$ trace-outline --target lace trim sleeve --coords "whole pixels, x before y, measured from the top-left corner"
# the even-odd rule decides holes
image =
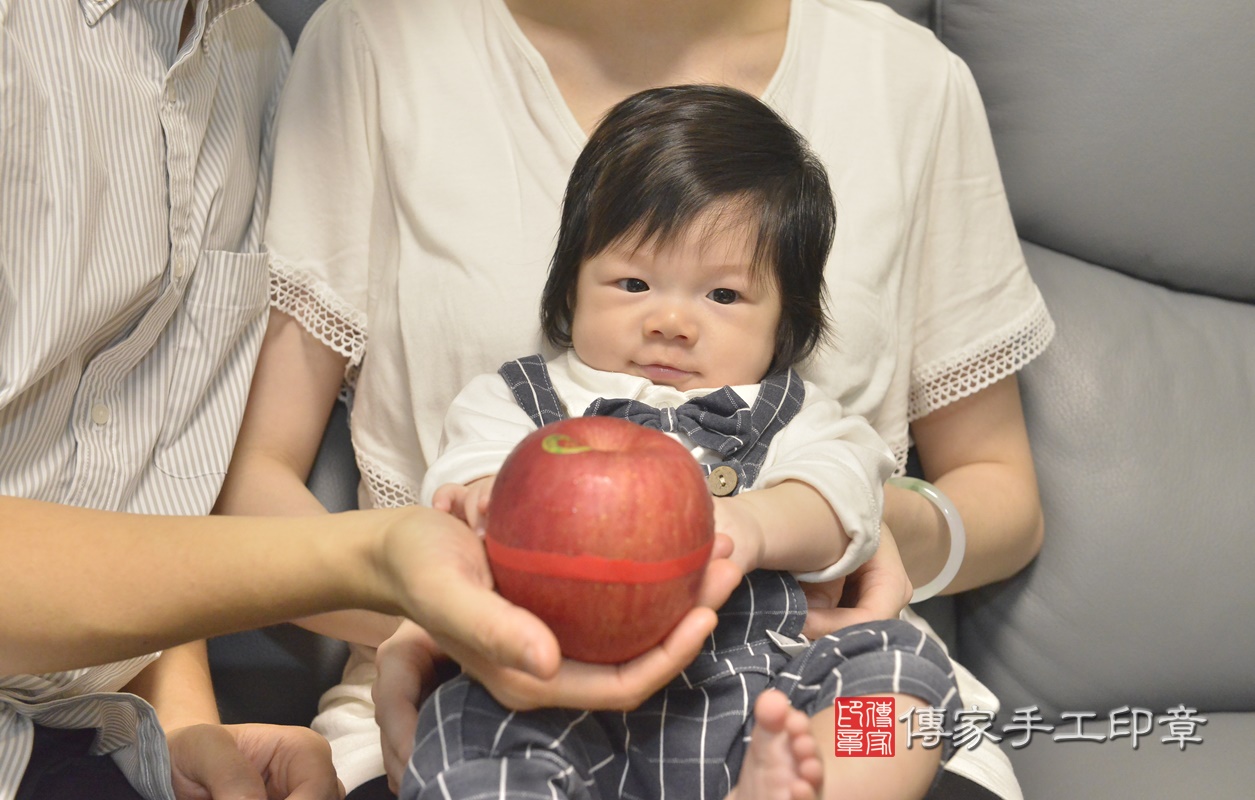
[[[345,375],[346,384],[351,386],[365,352],[366,344],[366,315],[343,300],[327,285],[308,273],[293,269],[271,255],[270,263],[270,302],[272,307],[294,318],[312,335],[328,347],[349,359]]]
[[[1055,325],[1043,301],[1040,297],[1027,313],[1007,327],[979,343],[943,360],[926,365],[915,371],[909,396],[908,420],[913,421],[958,400],[968,396],[1018,371],[1042,352],[1055,334]]]
[[[372,507],[377,508],[392,508],[419,505],[420,499],[419,492],[398,476],[363,454],[360,447],[357,451],[356,460],[370,498]]]

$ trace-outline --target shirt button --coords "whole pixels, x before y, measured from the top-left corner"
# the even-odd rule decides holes
[[[182,280],[186,272],[185,261],[181,258],[175,258],[173,266],[173,277],[177,280]]]
[[[111,414],[109,407],[101,403],[96,403],[92,408],[90,413],[92,421],[98,425],[103,425],[107,424],[110,418]]]
[[[722,497],[732,494],[737,487],[738,479],[735,469],[726,465],[721,465],[713,469],[707,477],[707,483],[711,494],[717,497]]]

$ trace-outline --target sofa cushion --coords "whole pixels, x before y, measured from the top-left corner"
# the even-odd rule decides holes
[[[1255,439],[1255,314],[1249,304],[1175,292],[1027,244],[1030,266],[1059,325],[1055,342],[1023,372],[1024,401],[1041,487],[1047,534],[1040,556],[1010,581],[965,594],[959,600],[959,649],[963,661],[1000,696],[1006,709],[1038,704],[1049,718],[1068,710],[1106,711],[1129,703],[1161,711],[1181,703],[1210,711],[1255,710],[1255,637],[1249,632],[1255,615],[1252,463]]]
[[[1255,76],[1255,50],[1249,38],[1255,27],[1255,4],[1247,0],[1209,0],[1200,4],[1138,0],[959,0],[938,3],[935,25],[942,40],[968,63],[983,94],[1018,230],[1026,240],[1165,285],[1224,297],[1255,300],[1255,158],[1251,158],[1255,113],[1251,86]]]

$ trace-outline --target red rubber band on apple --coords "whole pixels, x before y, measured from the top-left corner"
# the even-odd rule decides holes
[[[651,562],[626,559],[614,559],[585,554],[564,554],[511,547],[488,537],[484,542],[490,561],[506,569],[561,578],[610,583],[660,583],[689,575],[700,569],[708,562],[713,546],[712,541],[685,555],[664,561]]]

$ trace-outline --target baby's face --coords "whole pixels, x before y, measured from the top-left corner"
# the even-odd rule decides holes
[[[583,263],[578,279],[571,335],[575,354],[595,369],[636,375],[682,391],[759,383],[772,362],[782,303],[774,280],[751,281],[750,268],[755,242],[753,226],[724,220],[715,223],[708,212],[663,248],[651,241],[634,248],[634,242],[617,243]]]

